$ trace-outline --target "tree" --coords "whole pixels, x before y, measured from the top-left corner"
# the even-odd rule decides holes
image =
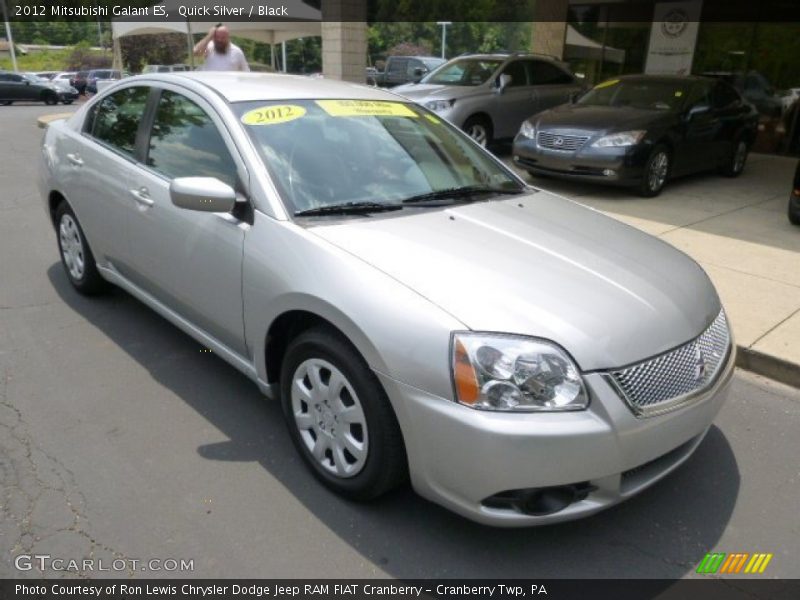
[[[178,33],[166,33],[137,36],[128,36],[120,38],[120,45],[123,61],[131,72],[139,72],[146,64],[171,64],[182,63],[186,61],[188,52],[186,35]]]

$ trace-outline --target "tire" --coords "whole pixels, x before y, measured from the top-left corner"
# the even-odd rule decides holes
[[[315,328],[303,332],[289,344],[281,369],[281,398],[284,416],[293,443],[316,477],[332,490],[350,499],[364,501],[374,499],[407,480],[407,463],[402,434],[386,394],[362,357],[342,336],[326,328]]]
[[[49,93],[47,93],[42,96],[42,98],[45,104],[49,106],[58,104],[58,98],[55,94]]]
[[[485,149],[493,142],[493,128],[489,119],[481,116],[473,116],[466,120],[463,126],[463,131]]]
[[[654,197],[660,194],[668,179],[671,167],[671,156],[668,148],[663,144],[658,144],[653,149],[645,165],[642,180],[639,186],[639,194],[644,197]]]
[[[70,282],[77,291],[84,295],[95,295],[101,293],[107,289],[109,285],[98,272],[93,254],[87,242],[76,216],[69,205],[64,200],[58,207],[56,211],[56,229],[59,251],[63,267]]]
[[[61,102],[65,105],[69,105],[73,103],[73,100],[69,99],[65,99]]]
[[[745,166],[749,149],[746,141],[743,137],[739,137],[732,145],[730,155],[720,171],[725,177],[738,177],[742,172]]]
[[[790,198],[788,209],[788,219],[793,225],[800,226],[800,198]]]

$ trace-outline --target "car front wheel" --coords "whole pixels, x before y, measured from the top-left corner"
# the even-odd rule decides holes
[[[281,395],[283,411],[292,440],[305,461],[324,484],[341,495],[357,500],[370,500],[393,488],[406,478],[407,467],[402,435],[386,394],[364,360],[348,342],[335,332],[324,328],[314,328],[299,335],[288,347],[281,370]]]
[[[483,147],[489,146],[493,140],[493,129],[491,124],[486,118],[477,116],[475,117],[471,117],[464,123],[463,130],[474,140]]]
[[[671,166],[670,161],[670,155],[666,146],[662,145],[657,145],[653,150],[650,155],[645,166],[643,175],[639,190],[640,194],[645,197],[653,197],[658,195],[662,190],[667,180]]]
[[[56,211],[56,220],[58,244],[62,263],[68,278],[75,289],[80,293],[86,295],[93,295],[104,291],[108,284],[100,275],[97,269],[94,257],[76,217],[70,206],[65,202],[61,202]]]

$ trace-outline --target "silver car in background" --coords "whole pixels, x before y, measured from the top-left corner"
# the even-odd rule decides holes
[[[426,76],[420,82],[395,87],[391,90],[435,112],[466,132],[481,145],[486,146],[496,139],[512,138],[517,134],[523,121],[539,112],[567,102],[583,90],[583,86],[569,70],[565,63],[543,55],[516,53],[512,54],[473,54],[454,58]]]
[[[52,122],[43,139],[40,185],[45,208],[53,223],[66,276],[79,293],[94,294],[115,283],[250,377],[267,396],[280,400],[291,438],[311,471],[330,489],[356,500],[373,499],[409,479],[418,493],[476,521],[499,526],[535,525],[587,516],[637,494],[680,465],[698,447],[724,401],[734,362],[734,344],[719,297],[704,271],[687,256],[659,240],[580,205],[529,186],[457,128],[430,111],[385,91],[333,81],[281,75],[200,72],[144,75],[123,80],[80,107],[70,119]]]

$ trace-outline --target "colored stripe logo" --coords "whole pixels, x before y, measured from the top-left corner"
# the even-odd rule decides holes
[[[770,553],[707,553],[698,566],[696,572],[700,574],[758,574],[763,573],[774,555]]]

